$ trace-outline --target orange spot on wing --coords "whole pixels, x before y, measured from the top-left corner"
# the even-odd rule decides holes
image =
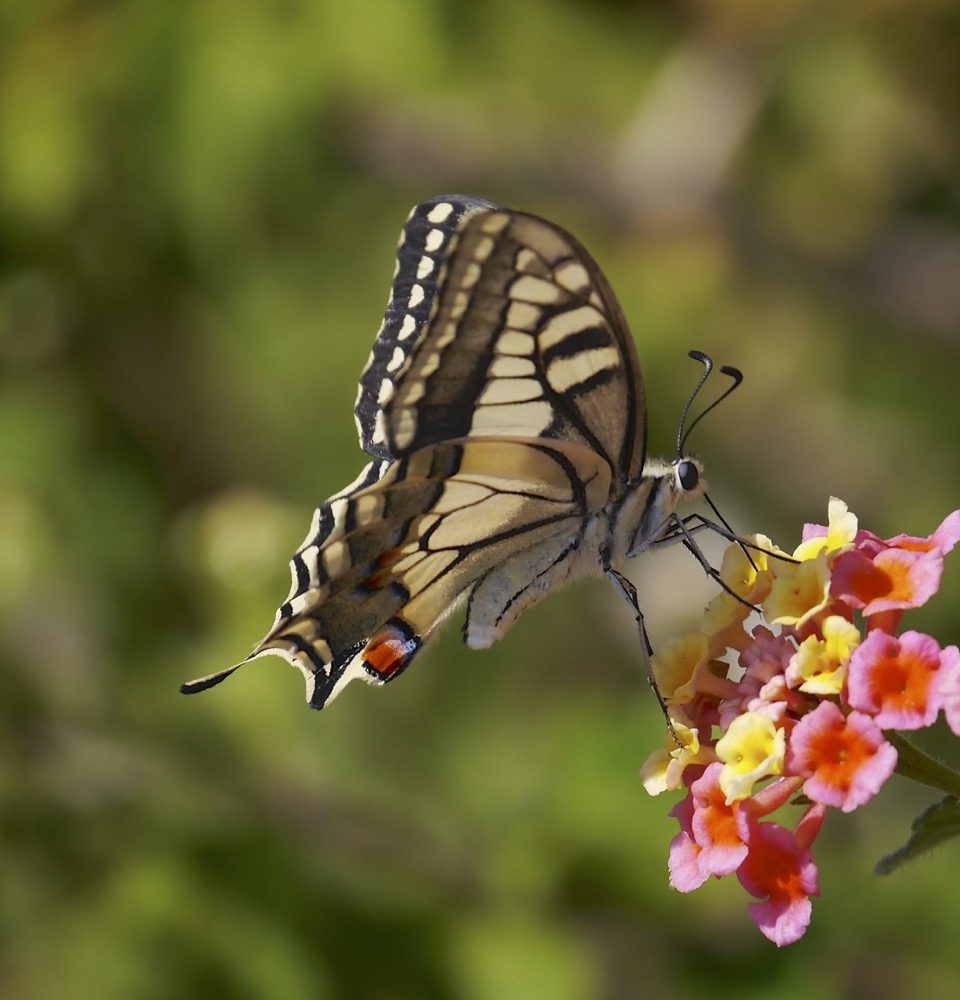
[[[373,674],[385,682],[393,677],[405,668],[419,644],[416,638],[406,636],[398,628],[387,626],[384,631],[374,637],[367,643],[363,656],[365,667]]]
[[[396,559],[399,553],[399,549],[393,548],[385,551],[376,558],[375,563],[379,570],[370,574],[360,582],[364,589],[372,591],[382,589],[390,579],[392,575],[388,568]]]

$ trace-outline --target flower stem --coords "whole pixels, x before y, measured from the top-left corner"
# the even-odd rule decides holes
[[[897,750],[898,758],[896,773],[933,788],[951,795],[960,797],[960,774],[921,750],[899,733],[888,731],[883,734]]]

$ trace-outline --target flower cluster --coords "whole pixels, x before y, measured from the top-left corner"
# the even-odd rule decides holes
[[[667,645],[653,657],[651,666],[672,723],[663,746],[646,761],[640,774],[649,793],[686,788],[686,796],[672,811],[681,828],[670,847],[670,883],[681,892],[693,891],[710,877],[733,874],[757,901],[748,906],[750,917],[765,935],[780,946],[801,938],[810,920],[811,896],[817,895],[817,871],[810,851],[829,806],[848,812],[869,801],[898,766],[898,750],[884,732],[929,726],[942,710],[951,729],[960,736],[960,652],[916,631],[897,632],[904,611],[924,603],[938,590],[945,556],[960,539],[960,511],[953,512],[928,539],[902,535],[886,540],[858,528],[857,519],[840,500],[830,500],[828,526],[806,525],[800,546],[789,556],[760,535],[728,548],[719,575],[727,589],[707,604],[701,629]],[[792,830],[764,817],[797,797],[805,809]],[[755,608],[763,620],[748,631],[747,620]]]

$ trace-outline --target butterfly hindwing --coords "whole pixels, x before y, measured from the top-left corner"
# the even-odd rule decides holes
[[[354,677],[381,684],[401,673],[447,614],[472,590],[483,594],[483,602],[473,602],[465,633],[472,646],[485,646],[504,633],[519,613],[546,592],[551,572],[567,575],[566,559],[575,552],[589,511],[602,503],[609,490],[609,469],[591,450],[570,444],[509,440],[452,442],[417,452],[388,466],[379,482],[330,500],[318,509],[311,532],[292,560],[292,588],[269,634],[248,658],[279,653],[300,669],[307,681],[309,702],[319,709]]]

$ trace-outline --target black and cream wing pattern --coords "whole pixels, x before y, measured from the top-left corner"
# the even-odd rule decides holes
[[[355,678],[379,685],[400,675],[448,615],[465,602],[464,639],[473,648],[484,648],[503,636],[519,615],[549,591],[581,575],[616,575],[625,561],[667,535],[678,500],[704,492],[697,460],[679,456],[672,462],[645,459],[646,421],[644,390],[634,342],[612,291],[593,258],[573,236],[547,220],[467,195],[435,197],[414,207],[403,230],[388,307],[360,381],[355,413],[361,446],[372,459],[356,481],[318,507],[306,539],[291,560],[292,587],[266,637],[241,664],[182,686],[187,694],[210,687],[250,660],[269,654],[281,655],[304,673],[309,705],[320,709]]]

